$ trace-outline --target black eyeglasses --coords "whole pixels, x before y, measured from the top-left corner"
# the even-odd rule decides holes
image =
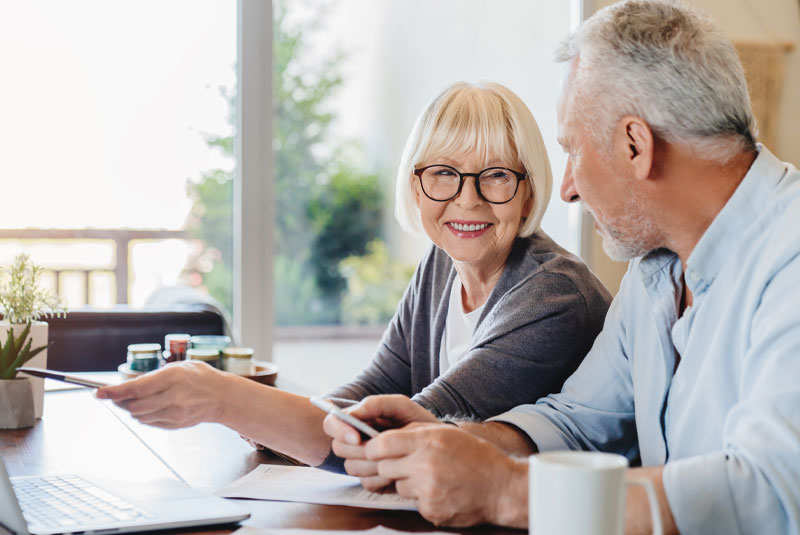
[[[479,196],[487,202],[494,204],[503,204],[511,201],[516,194],[520,182],[526,178],[527,174],[501,167],[494,167],[485,169],[477,173],[462,173],[450,166],[437,164],[415,169],[414,174],[419,177],[423,192],[429,199],[440,202],[448,201],[458,196],[462,189],[465,177],[474,177],[476,190]]]

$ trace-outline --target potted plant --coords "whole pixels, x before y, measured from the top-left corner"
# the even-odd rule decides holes
[[[0,324],[0,428],[15,428],[33,425],[33,418],[42,417],[44,392],[43,380],[36,378],[16,378],[17,369],[24,364],[46,368],[46,351],[48,344],[48,324],[38,319],[46,317],[66,315],[66,309],[59,298],[38,285],[42,269],[31,261],[29,255],[20,253],[6,272],[0,286],[0,309],[4,317]]]

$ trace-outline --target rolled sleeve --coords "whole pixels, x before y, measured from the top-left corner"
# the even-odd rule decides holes
[[[528,435],[531,440],[535,443],[538,451],[576,450],[581,449],[579,444],[566,435],[544,416],[532,410],[527,410],[524,405],[487,420],[511,424]]]

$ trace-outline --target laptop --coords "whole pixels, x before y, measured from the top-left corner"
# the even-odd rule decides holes
[[[112,488],[107,485],[99,485],[75,475],[9,477],[0,456],[0,534],[4,529],[10,533],[28,535],[43,535],[77,533],[122,533],[229,523],[249,518],[250,514],[237,504],[216,496],[194,489],[183,483],[165,478],[142,485],[127,484]]]

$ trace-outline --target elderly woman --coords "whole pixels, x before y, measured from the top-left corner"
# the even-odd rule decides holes
[[[434,244],[422,260],[369,366],[353,381],[327,394],[342,404],[374,394],[405,394],[437,416],[486,418],[555,391],[576,368],[600,330],[611,297],[581,261],[565,251],[538,229],[550,196],[552,178],[546,151],[537,125],[530,111],[516,95],[500,84],[473,85],[462,83],[449,87],[426,107],[409,136],[397,174],[397,218],[407,230],[422,230]],[[189,361],[173,364],[122,385],[98,389],[97,397],[112,399],[144,423],[165,428],[183,427],[206,421],[221,422],[253,441],[312,465],[334,466],[336,461],[330,450],[331,439],[321,430],[325,413],[303,398]]]

